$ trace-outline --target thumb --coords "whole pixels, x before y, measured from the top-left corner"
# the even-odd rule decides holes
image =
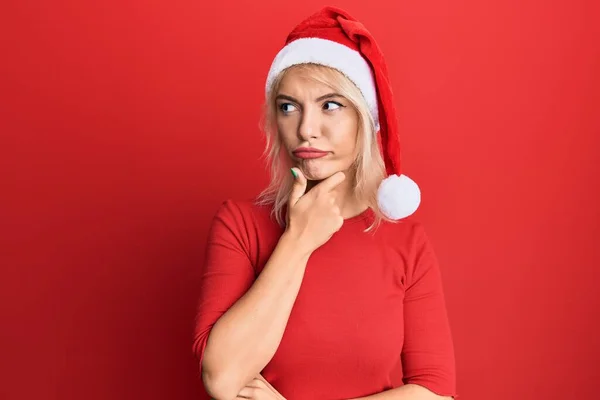
[[[289,207],[293,207],[296,203],[305,193],[307,185],[307,181],[305,177],[299,168],[292,168],[291,172],[294,176],[294,181],[291,192],[289,197],[288,204]]]

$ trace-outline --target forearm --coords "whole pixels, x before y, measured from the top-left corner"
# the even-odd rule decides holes
[[[309,255],[296,248],[294,240],[284,234],[277,245],[261,273],[252,286],[216,323],[211,330],[204,353],[202,368],[202,377],[206,388],[211,396],[218,399],[234,398],[242,387],[262,370],[272,358],[278,348],[290,314],[301,285]]]
[[[419,385],[412,384],[408,384],[403,386],[385,391],[380,393],[351,400],[424,400],[451,400],[453,397],[440,396]]]

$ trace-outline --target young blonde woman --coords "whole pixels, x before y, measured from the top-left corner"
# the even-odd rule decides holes
[[[340,9],[326,7],[299,24],[288,37],[285,45],[274,59],[266,84],[266,131],[272,182],[254,201],[225,201],[214,218],[209,235],[196,326],[194,350],[200,362],[202,380],[209,395],[216,399],[379,399],[434,400],[455,397],[454,353],[437,260],[421,225],[409,217],[419,206],[420,188],[400,171],[397,123],[385,62],[375,41],[362,24]]]

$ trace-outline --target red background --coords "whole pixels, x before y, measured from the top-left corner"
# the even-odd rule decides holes
[[[198,399],[202,390],[190,346],[199,275],[208,223],[222,199],[252,197],[266,184],[267,176],[260,157],[263,144],[258,126],[266,71],[292,26],[324,4],[319,2],[238,1],[204,4],[200,1],[49,2],[17,0],[2,4],[0,83],[1,264],[0,399]],[[599,5],[593,1],[373,1],[336,2],[361,20],[378,39],[388,59],[401,125],[405,171],[421,185],[424,197],[418,216],[426,225],[442,264],[448,307],[456,345],[459,393],[463,399],[594,399],[599,381],[598,297],[600,216],[599,205],[600,102]]]

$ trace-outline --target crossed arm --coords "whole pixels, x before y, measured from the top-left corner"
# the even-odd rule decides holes
[[[408,384],[403,386],[372,395],[351,400],[425,400],[451,400],[453,397],[445,396],[441,396],[434,393],[420,385],[412,384]]]
[[[421,386],[413,384],[408,384],[403,386],[372,395],[348,400],[451,400],[453,397],[444,396],[440,396]],[[241,390],[236,399],[272,400],[284,400],[286,399],[259,374],[255,379],[248,384]]]

